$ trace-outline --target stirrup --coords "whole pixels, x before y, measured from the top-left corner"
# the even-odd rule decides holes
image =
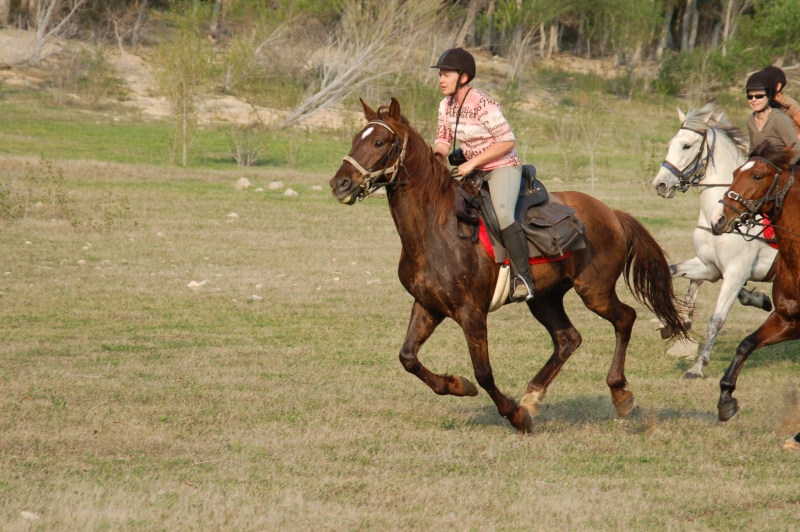
[[[510,300],[513,302],[531,301],[534,297],[532,288],[529,284],[524,278],[520,276],[516,276],[513,281],[513,291],[510,295]],[[520,283],[525,289],[527,293],[518,295],[517,294]]]

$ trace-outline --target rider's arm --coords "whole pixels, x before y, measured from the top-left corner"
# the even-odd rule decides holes
[[[444,143],[440,142],[436,142],[436,143],[433,149],[434,154],[444,158],[447,156],[450,149],[450,146]]]
[[[493,144],[488,148],[465,163],[459,166],[459,171],[460,175],[466,175],[470,173],[478,166],[495,160],[506,154],[509,151],[515,147],[515,140],[510,141],[500,142]]]

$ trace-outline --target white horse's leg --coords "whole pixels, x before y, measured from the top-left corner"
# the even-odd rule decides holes
[[[673,277],[685,277],[694,280],[715,282],[721,278],[721,274],[718,268],[714,265],[703,262],[698,256],[681,263],[669,266]]]
[[[700,352],[697,357],[695,364],[684,374],[685,379],[703,378],[702,368],[710,361],[710,355],[716,336],[722,327],[727,316],[742,287],[749,278],[749,272],[728,271],[723,280],[715,309],[709,321],[706,337]]]

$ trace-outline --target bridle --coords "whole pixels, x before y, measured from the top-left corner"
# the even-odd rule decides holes
[[[772,182],[765,195],[758,199],[753,200],[744,198],[739,194],[733,190],[729,190],[720,202],[724,205],[729,207],[739,215],[737,222],[741,224],[754,226],[756,223],[755,216],[761,213],[761,208],[767,203],[774,201],[775,205],[772,217],[775,221],[779,218],[783,208],[785,198],[794,183],[794,166],[790,165],[791,174],[786,184],[783,188],[778,189],[782,169],[770,161],[764,158],[755,156],[750,158],[749,161],[759,161],[764,163],[773,168],[776,172]],[[740,208],[737,204],[743,205],[744,209]]]
[[[405,170],[403,163],[406,156],[406,151],[408,136],[404,137],[400,146],[399,136],[391,127],[381,120],[377,119],[373,119],[368,122],[367,127],[371,124],[379,125],[387,129],[394,135],[394,139],[390,148],[386,153],[374,166],[369,169],[365,169],[361,164],[349,155],[344,156],[343,160],[354,166],[360,173],[365,180],[357,187],[360,191],[357,193],[359,202],[382,187],[401,184],[403,183],[395,180],[401,167]],[[374,179],[384,175],[390,176],[388,180],[380,183],[374,183]],[[399,154],[393,165],[389,166],[389,162],[393,156],[399,149]],[[386,161],[384,167],[378,171],[374,169]]]
[[[716,133],[714,128],[712,127],[705,131],[700,131],[692,128],[682,127],[680,129],[691,131],[702,137],[701,146],[697,154],[687,166],[680,170],[666,159],[661,163],[661,167],[665,168],[678,179],[680,191],[684,193],[692,186],[729,186],[726,184],[716,184],[706,185],[698,183],[705,177],[709,161],[715,169],[714,154],[716,142]],[[708,142],[707,134],[709,130],[712,132],[712,142]],[[707,153],[703,159],[702,155],[705,148]]]

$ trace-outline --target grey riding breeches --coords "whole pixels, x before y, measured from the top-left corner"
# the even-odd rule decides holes
[[[516,205],[519,195],[522,171],[522,166],[504,166],[484,173],[484,181],[488,183],[493,205],[501,230],[511,225],[515,222],[514,214]]]

